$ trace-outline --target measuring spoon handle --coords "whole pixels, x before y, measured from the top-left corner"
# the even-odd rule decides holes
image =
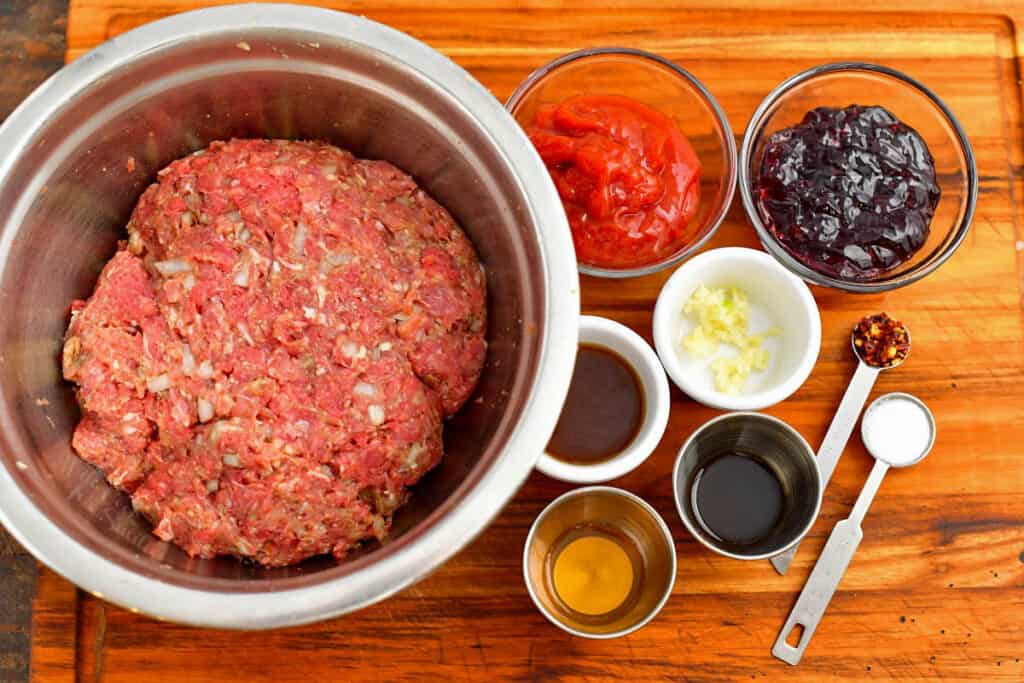
[[[879,370],[860,361],[817,453],[817,460],[821,478],[821,487],[826,487],[857,423],[859,416],[876,380]],[[799,547],[799,542],[787,551],[771,558],[771,563],[779,574],[786,574]]]
[[[792,665],[798,664],[825,611],[863,536],[859,523],[847,519],[839,522],[830,535],[826,545],[772,649],[772,655]],[[795,628],[802,628],[797,646],[792,646],[786,640]]]
[[[880,370],[860,361],[818,451],[817,458],[823,487],[827,485],[850,438]]]
[[[881,484],[888,467],[885,463],[877,460],[860,494],[850,517],[836,524],[803,589],[772,649],[774,656],[792,665],[798,664],[844,575],[863,537],[861,522]],[[797,646],[791,646],[786,640],[795,628],[802,628]]]

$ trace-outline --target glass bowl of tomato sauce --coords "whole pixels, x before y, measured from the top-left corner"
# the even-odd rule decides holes
[[[934,272],[958,249],[969,231],[978,195],[978,174],[970,141],[950,108],[932,90],[910,76],[885,66],[859,62],[841,62],[812,67],[787,79],[768,94],[752,116],[744,134],[740,154],[739,185],[743,206],[765,249],[792,272],[812,284],[857,293],[879,293],[908,285]]]
[[[692,74],[664,57],[636,49],[606,47],[581,50],[567,54],[535,70],[515,91],[505,105],[525,131],[545,163],[562,200],[571,229],[579,270],[583,274],[609,278],[640,277],[673,266],[694,253],[713,235],[727,213],[736,186],[737,160],[736,144],[724,113],[707,88]]]

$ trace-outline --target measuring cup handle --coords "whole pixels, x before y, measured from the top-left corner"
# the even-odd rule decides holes
[[[847,519],[838,523],[830,535],[825,547],[773,647],[771,654],[791,665],[798,664],[830,602],[863,536],[859,522]],[[796,628],[802,629],[797,646],[791,646],[786,640]]]

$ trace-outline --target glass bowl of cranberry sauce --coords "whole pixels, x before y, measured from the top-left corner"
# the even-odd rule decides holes
[[[594,214],[581,216],[579,202],[568,200],[565,180],[572,176],[601,175],[613,165],[596,172],[592,163],[572,162],[557,164],[542,155],[566,207],[581,274],[606,278],[625,278],[647,275],[675,265],[697,252],[712,236],[726,216],[737,185],[737,155],[735,139],[723,110],[708,89],[691,73],[665,57],[636,49],[620,47],[595,47],[571,52],[539,67],[520,84],[506,103],[506,108],[529,134],[537,127],[542,110],[562,106],[577,98],[628,99],[636,106],[652,109],[683,135],[697,161],[696,200],[687,216],[666,208],[667,188],[656,191],[663,201],[639,208],[621,205],[608,208],[615,220],[595,220]],[[682,164],[641,159],[618,169],[626,176],[639,171],[659,173],[677,172]],[[606,181],[605,194],[628,202],[644,193],[619,180]],[[623,137],[648,139],[648,134],[627,134],[624,128],[606,121],[609,128],[618,129]],[[665,231],[654,230],[653,217],[661,217]],[[586,137],[582,130],[565,132],[566,136]],[[588,254],[614,257],[600,260],[588,258]],[[648,250],[633,247],[658,245]],[[599,223],[616,223],[598,228]]]
[[[810,283],[860,293],[885,291],[908,285],[933,272],[955,252],[967,234],[975,208],[978,190],[977,170],[971,145],[952,111],[929,89],[910,77],[887,67],[863,63],[835,63],[811,68],[784,81],[767,96],[754,113],[745,132],[739,156],[739,187],[744,207],[765,249],[787,268]]]

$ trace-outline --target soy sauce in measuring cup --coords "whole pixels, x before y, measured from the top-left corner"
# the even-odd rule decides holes
[[[690,486],[691,501],[698,522],[705,531],[720,541],[744,545],[758,542],[770,534],[780,522],[784,507],[784,489],[774,471],[754,455],[731,451],[726,451],[709,462],[695,473]]]

